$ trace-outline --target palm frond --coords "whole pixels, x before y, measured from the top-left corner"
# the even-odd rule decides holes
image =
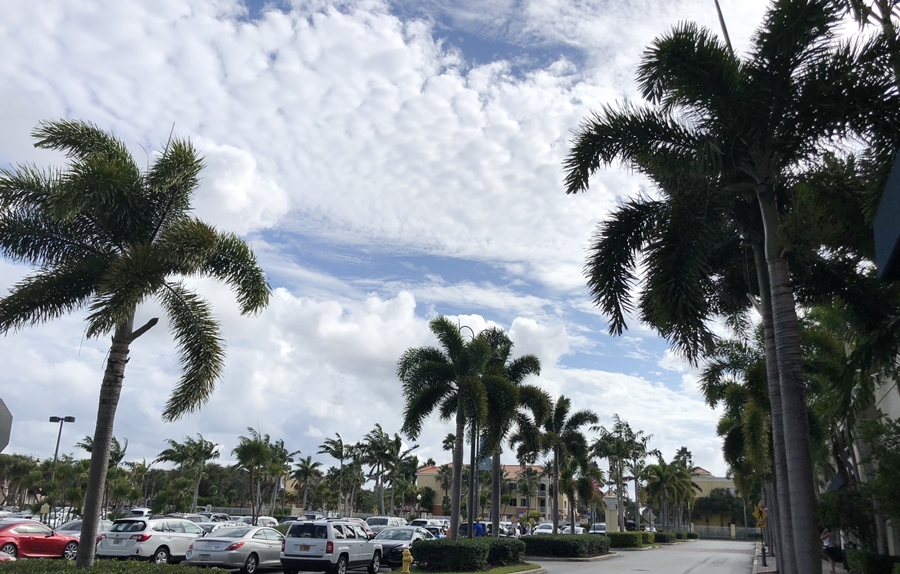
[[[150,238],[154,238],[172,222],[185,217],[190,210],[193,193],[200,183],[199,174],[205,165],[189,140],[175,138],[168,143],[163,151],[144,176],[145,185],[149,191],[154,230]]]
[[[265,274],[259,266],[255,256],[246,243],[236,235],[232,233],[218,233],[215,251],[205,265],[204,272],[208,275],[221,280],[229,284],[236,295],[241,311],[244,315],[257,313],[267,306],[271,293],[271,289]]]
[[[518,357],[509,363],[506,367],[506,378],[514,383],[519,384],[529,375],[540,375],[541,367],[540,361],[537,356],[531,354]]]
[[[106,262],[99,259],[87,259],[70,264],[40,271],[25,278],[14,285],[9,295],[0,299],[0,332],[5,333],[36,325],[69,313],[86,305],[94,293],[96,284],[106,271]]]
[[[448,387],[435,385],[424,388],[419,392],[411,396],[408,396],[404,410],[401,431],[414,441],[421,433],[423,423],[435,409],[439,409],[441,405],[451,391]]]
[[[37,267],[64,265],[89,257],[108,257],[115,247],[84,218],[80,217],[66,222],[50,217],[34,209],[11,209],[6,211],[0,211],[0,255],[14,261],[24,262]]]
[[[464,341],[457,326],[452,323],[447,317],[441,316],[433,319],[429,322],[429,327],[432,332],[437,338],[449,357],[451,363],[456,363],[465,346]]]
[[[206,403],[214,390],[223,368],[225,353],[219,325],[213,316],[209,304],[180,283],[167,282],[164,289],[160,290],[159,298],[168,315],[171,331],[177,342],[182,373],[181,379],[167,402],[162,418],[167,421],[177,420],[187,413],[193,412]]]
[[[224,267],[220,261],[210,262],[218,253],[218,234],[213,227],[195,218],[189,217],[182,217],[169,225],[161,231],[154,245],[160,260],[165,261],[171,272],[186,275],[193,275],[205,270],[207,266],[214,267],[220,269]]]
[[[17,209],[22,208],[43,210],[49,197],[53,194],[56,186],[61,176],[61,172],[57,169],[42,170],[30,164],[22,164],[11,170],[4,168],[0,168],[0,206],[7,209]]]

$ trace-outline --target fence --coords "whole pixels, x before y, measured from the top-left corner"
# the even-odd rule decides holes
[[[743,527],[734,527],[734,536],[732,536],[732,526],[699,526],[695,524],[692,529],[702,538],[719,539],[732,539],[745,540],[760,539],[763,531],[759,528]]]

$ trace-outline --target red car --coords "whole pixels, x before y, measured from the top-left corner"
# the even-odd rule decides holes
[[[8,554],[16,558],[30,558],[49,557],[64,558],[70,560],[74,559],[76,555],[79,541],[78,537],[62,534],[54,531],[42,523],[28,520],[0,520],[0,552]]]

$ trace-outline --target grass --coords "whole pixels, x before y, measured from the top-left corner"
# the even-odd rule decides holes
[[[487,570],[481,571],[482,573],[497,574],[513,574],[519,572],[541,568],[538,564],[528,563],[522,563],[507,566],[497,567]],[[470,572],[441,572],[439,573],[427,573],[430,574],[473,574]],[[414,566],[411,569],[411,573],[417,573],[426,574],[426,570],[421,570]]]

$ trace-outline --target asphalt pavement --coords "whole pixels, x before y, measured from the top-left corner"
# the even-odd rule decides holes
[[[556,562],[535,560],[550,574],[619,574],[641,572],[652,574],[751,574],[755,548],[755,542],[721,540],[697,540],[640,551],[619,551],[620,556],[596,562]]]

